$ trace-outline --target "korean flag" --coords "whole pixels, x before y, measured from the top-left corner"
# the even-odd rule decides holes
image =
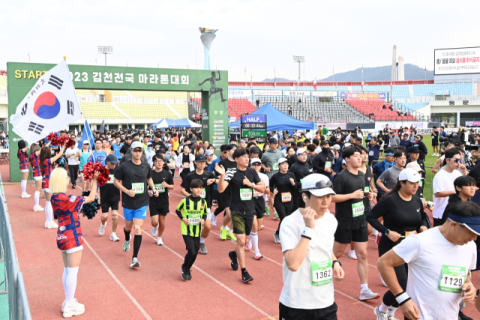
[[[81,116],[81,112],[73,84],[66,61],[62,60],[59,64],[40,77],[40,78],[23,100],[17,107],[15,114],[10,117],[10,123],[14,126],[12,130],[30,144],[34,143],[41,139],[45,138],[50,132],[56,132],[64,128],[78,120]]]

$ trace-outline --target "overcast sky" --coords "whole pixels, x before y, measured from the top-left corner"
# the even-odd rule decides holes
[[[299,66],[293,62],[292,55],[305,55],[306,62],[302,68],[302,79],[324,78],[334,73],[349,71],[361,67],[373,67],[391,64],[393,44],[397,44],[397,55],[405,57],[405,62],[433,69],[433,49],[480,46],[478,15],[480,7],[478,0],[464,1],[310,1],[262,0],[222,1],[146,1],[142,0],[88,1],[14,1],[0,0],[0,69],[6,69],[7,61],[26,62],[30,53],[31,62],[56,63],[65,55],[70,64],[104,64],[104,56],[97,54],[97,45],[110,45],[114,46],[114,54],[107,57],[108,65],[177,68],[203,68],[204,55],[198,27],[219,28],[212,46],[212,68],[229,71],[229,81],[242,81],[252,76],[255,82],[268,77],[273,78],[275,68],[277,77],[297,79]]]

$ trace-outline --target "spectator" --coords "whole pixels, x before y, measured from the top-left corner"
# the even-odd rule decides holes
[[[393,130],[391,133],[389,141],[389,147],[393,148],[391,149],[397,148],[400,144],[400,140],[398,136],[397,137],[397,132]]]
[[[425,145],[422,140],[423,136],[421,135],[416,135],[415,138],[415,142],[414,146],[419,148],[420,152],[420,158],[421,160],[425,160],[425,156],[427,155],[428,151],[427,147]]]
[[[380,147],[378,144],[378,142],[376,137],[372,137],[370,140],[370,142],[368,145],[369,152],[368,155],[369,155],[368,160],[369,161],[368,164],[371,165],[372,161],[378,160],[379,159],[380,151]]]

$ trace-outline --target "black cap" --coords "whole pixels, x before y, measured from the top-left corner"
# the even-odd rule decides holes
[[[356,140],[354,141],[362,141],[364,140],[360,137],[358,137],[354,139]]]
[[[250,153],[258,154],[260,153],[260,149],[257,147],[251,147],[250,149]]]
[[[320,145],[322,146],[326,145],[330,145],[328,141],[327,140],[323,140]]]
[[[207,160],[205,156],[206,155],[201,154],[197,154],[195,157],[195,161],[204,161],[206,162]]]
[[[166,153],[166,152],[165,148],[160,148],[158,151],[158,153]]]
[[[269,143],[274,144],[278,144],[278,140],[275,138],[273,137],[269,139]]]
[[[233,150],[231,149],[237,148],[237,146],[232,144],[231,144],[227,145],[227,146],[225,150],[228,151]]]
[[[106,159],[107,162],[111,162],[113,164],[118,164],[119,162],[119,161],[116,155],[114,154],[109,154]]]
[[[412,146],[414,147],[409,148],[408,152],[411,153],[420,153],[420,151],[418,147]]]

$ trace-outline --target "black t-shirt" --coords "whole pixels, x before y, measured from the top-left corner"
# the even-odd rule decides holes
[[[166,170],[162,168],[162,171],[158,172],[153,169],[151,170],[151,174],[153,182],[158,193],[158,197],[152,196],[149,202],[151,207],[159,208],[160,207],[169,207],[169,197],[168,195],[169,189],[162,186],[162,182],[165,181],[168,185],[174,185],[172,173],[168,169]]]
[[[138,165],[134,164],[131,160],[122,163],[116,170],[114,175],[115,179],[122,181],[122,184],[126,189],[131,190],[135,186],[136,193],[134,197],[131,197],[123,192],[122,193],[122,207],[129,209],[138,209],[149,204],[149,197],[147,191],[147,179],[151,178],[151,170],[147,162],[142,162]]]
[[[372,172],[370,166],[366,165],[366,172],[364,173],[365,179],[365,184],[364,191],[365,193],[370,192],[371,192],[370,187],[370,183],[372,179]],[[370,209],[370,200],[367,198],[369,197],[364,197],[364,199],[365,215]]]
[[[295,182],[295,175],[291,172],[282,173],[277,171],[271,178],[269,184],[270,192],[273,193],[276,187],[279,192],[275,195],[274,202],[277,205],[283,205],[287,207],[293,206],[293,195],[296,190],[296,185],[292,185],[290,178],[292,178]]]
[[[152,143],[152,149],[155,150],[156,154],[158,152],[160,148],[164,148],[166,150],[165,144],[164,143],[161,139],[160,137],[160,140],[157,142],[156,143],[154,139],[151,143]]]
[[[190,188],[190,184],[193,180],[198,179],[202,181],[204,185],[205,194],[202,198],[206,199],[208,207],[211,208],[212,199],[211,197],[213,189],[211,188],[215,185],[214,184],[208,185],[207,182],[210,179],[215,179],[215,175],[211,172],[204,170],[202,175],[200,175],[195,171],[191,172],[185,176],[182,182],[181,187],[185,189],[186,192],[192,193],[191,189]]]
[[[410,232],[414,231],[419,232],[419,230],[422,225],[427,226],[426,221],[426,215],[423,208],[423,204],[420,198],[414,195],[410,201],[406,201],[401,198],[397,191],[385,197],[374,206],[367,215],[367,220],[375,229],[384,234],[387,229],[397,232],[402,236],[406,236],[406,231]],[[403,238],[394,243],[387,236],[382,236],[382,240],[384,244],[392,247],[400,243]],[[383,217],[383,224],[378,221],[379,217]]]
[[[255,184],[260,183],[261,179],[259,178],[258,174],[253,168],[247,167],[245,171],[240,170],[236,167],[231,169],[226,172],[224,180],[229,183],[230,190],[231,194],[231,202],[230,209],[233,211],[243,212],[244,211],[249,211],[253,212],[255,209],[255,205],[253,199],[253,189],[243,184],[243,181],[245,177],[251,182]]]
[[[123,144],[123,145],[120,150],[120,153],[124,155],[127,153],[128,149],[130,149],[131,145],[132,144],[128,144],[127,143]]]
[[[365,214],[361,214],[363,206],[364,208],[363,199],[351,199],[346,201],[335,203],[335,216],[338,222],[338,228],[343,229],[358,229],[367,226],[367,223],[365,218]],[[336,194],[349,194],[359,190],[364,190],[365,184],[365,178],[363,172],[359,171],[358,175],[352,174],[349,170],[344,170],[337,175],[333,183],[333,189]],[[355,218],[354,215],[354,209],[355,211]]]
[[[434,131],[432,134],[432,142],[434,142],[438,143],[439,141],[439,133],[438,131]]]
[[[299,161],[297,161],[289,170],[289,172],[291,172],[294,174],[298,192],[302,193],[301,184],[302,180],[307,176],[312,173],[313,170],[311,169],[309,164],[307,161],[303,163]]]
[[[116,202],[120,201],[120,191],[114,184],[114,174],[118,167],[117,167],[112,170],[109,171],[110,180],[102,187],[100,187],[100,197],[102,202]]]
[[[238,168],[237,167],[236,161],[230,161],[227,157],[219,162],[219,167],[221,164],[225,170],[226,174],[227,172],[228,171],[234,169]],[[231,199],[231,190],[230,185],[223,191],[225,192],[220,193],[222,199]]]

